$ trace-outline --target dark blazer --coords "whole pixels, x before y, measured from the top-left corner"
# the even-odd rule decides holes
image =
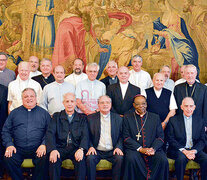
[[[59,148],[65,148],[67,145],[67,139],[69,131],[69,127],[71,130],[71,136],[72,144],[73,144],[75,148],[83,148],[84,150],[88,150],[88,143],[89,145],[88,138],[88,130],[86,116],[82,114],[75,112],[74,116],[71,123],[69,124],[65,110],[63,110],[63,111],[55,113],[46,133],[46,141],[47,151],[50,152]]]
[[[103,82],[105,84],[106,88],[111,84],[109,83],[109,79],[113,79],[110,76],[105,77],[104,79],[101,79],[100,81]],[[119,82],[119,79],[117,78],[117,84]],[[116,76],[117,77],[117,76]]]
[[[119,114],[124,115],[124,113],[128,112],[128,111],[133,109],[133,98],[138,94],[140,94],[140,88],[129,83],[124,99],[123,99],[121,91],[120,83],[116,83],[108,86],[106,94],[112,99],[112,112],[118,113]]]
[[[169,149],[168,147],[169,153],[179,150],[180,148],[184,148],[186,144],[186,133],[184,119],[183,115],[178,115],[171,118],[170,119],[168,125],[168,129],[167,137],[169,144]],[[205,143],[205,138],[204,123],[202,117],[198,116],[197,116],[193,114],[192,119],[192,133],[193,145],[192,149],[196,149],[198,152],[203,150]]]
[[[195,82],[196,87],[192,97],[194,100],[196,107],[195,112],[194,110],[194,115],[198,115],[199,116],[201,115],[205,122],[205,126],[207,126],[207,87],[201,83]],[[186,81],[185,83],[179,84],[174,88],[174,94],[178,108],[178,111],[177,109],[176,114],[181,114],[183,113],[180,107],[180,106],[182,103],[183,98],[187,97],[186,96]]]
[[[7,87],[0,84],[0,133],[1,131],[3,126],[5,121],[6,121],[6,119],[8,115],[8,104],[7,99],[8,89]]]
[[[115,148],[119,148],[119,149],[123,150],[123,146],[122,131],[122,119],[118,114],[111,112],[110,111],[111,125],[111,135],[113,147],[115,150]],[[97,148],[100,138],[101,127],[100,118],[100,112],[99,112],[92,114],[88,116],[88,125],[89,129],[90,145],[92,147]]]

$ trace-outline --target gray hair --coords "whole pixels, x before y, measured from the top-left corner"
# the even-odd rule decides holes
[[[111,98],[107,95],[103,95],[99,97],[98,100],[98,105],[99,103],[101,98],[103,97],[107,97],[110,101],[111,102],[112,102]]]
[[[196,72],[197,74],[197,69],[195,65],[191,64],[187,64],[189,65],[185,65],[184,73],[188,68],[193,68]]]
[[[162,72],[162,69],[165,67],[169,68],[171,74],[171,68],[167,65],[165,65],[161,67],[163,68],[160,69],[160,72]]]
[[[106,67],[107,69],[110,63],[114,63],[116,66],[116,68],[118,68],[118,64],[114,61],[116,60],[112,60],[107,63]]]
[[[195,103],[192,97],[186,97],[184,98],[183,99],[181,104],[183,104],[183,102],[187,99],[191,99],[194,103],[195,106]]]
[[[137,58],[140,58],[142,62],[143,62],[143,61],[142,57],[138,55],[134,55],[134,57],[133,55],[131,61],[132,61]]]
[[[2,52],[0,52],[0,55],[4,55],[7,61],[8,58],[8,55],[6,53]]]
[[[35,95],[36,98],[37,96],[37,95],[36,91],[32,88],[28,88],[30,87],[26,88],[22,91],[21,95],[23,98],[23,93],[29,90],[33,91]]]
[[[65,100],[68,95],[70,95],[74,97],[76,102],[76,97],[74,93],[67,92],[69,93],[65,93],[63,96],[63,102]]]
[[[93,66],[97,67],[97,71],[99,71],[100,68],[98,64],[94,62],[95,63],[88,63],[86,66],[86,71],[87,71],[89,67]]]
[[[43,58],[40,63],[41,66],[42,62],[46,62],[44,61],[50,62],[50,63],[52,67],[52,61],[51,60],[47,58]]]

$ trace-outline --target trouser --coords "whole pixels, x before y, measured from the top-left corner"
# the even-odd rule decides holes
[[[39,158],[36,156],[36,152],[37,148],[31,150],[27,150],[19,148],[17,148],[16,151],[16,153],[13,153],[12,157],[6,158],[8,157],[4,157],[4,161],[9,174],[12,178],[14,180],[22,180],[23,178],[21,167],[21,165],[24,159],[32,159],[34,166],[35,164],[34,172],[32,178],[34,180],[43,180],[47,179],[47,174],[48,170],[47,163],[48,160],[46,156]]]
[[[85,180],[86,174],[86,168],[85,157],[79,162],[76,161],[74,155],[75,153],[78,149],[74,147],[70,146],[68,146],[64,148],[58,148],[57,150],[60,154],[60,159],[59,157],[55,163],[49,162],[49,170],[50,179],[53,180],[59,180],[61,175],[61,169],[62,161],[64,161],[66,159],[70,159],[72,160],[75,167],[75,175],[76,179],[81,180]]]
[[[0,144],[0,177],[3,177],[4,170],[5,168],[3,167],[5,167],[3,159],[4,159],[5,148],[4,147],[1,142],[2,142],[1,137],[0,140],[1,141]]]
[[[122,168],[123,156],[117,155],[113,155],[113,150],[111,151],[102,151],[96,150],[97,154],[98,155],[91,155],[87,156],[86,163],[87,161],[87,174],[88,180],[95,180],[96,178],[96,166],[99,162],[101,159],[105,159],[111,162],[112,164],[112,179],[115,180],[119,180],[121,176]]]

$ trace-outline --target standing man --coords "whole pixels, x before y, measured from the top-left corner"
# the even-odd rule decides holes
[[[55,81],[55,79],[53,75],[51,74],[52,70],[52,63],[49,59],[45,58],[43,58],[40,63],[40,69],[42,73],[43,74],[36,76],[32,77],[32,79],[36,81],[41,85],[42,89],[48,84],[49,84]]]
[[[160,73],[163,73],[165,78],[164,88],[168,89],[173,92],[175,85],[174,81],[171,79],[170,80],[171,71],[170,67],[168,65],[164,65],[160,70]]]
[[[118,113],[119,114],[123,116],[124,114],[125,113],[132,109],[133,109],[133,98],[138,94],[140,94],[140,88],[129,83],[128,81],[130,74],[128,68],[124,66],[123,66],[119,68],[118,72],[118,76],[119,82],[111,85],[107,88],[107,94],[112,100],[112,112]]]
[[[162,123],[163,130],[164,129],[165,129],[167,125],[170,118],[171,117],[175,115],[175,111],[177,108],[177,107],[174,95],[171,91],[165,88],[163,88],[165,80],[165,78],[163,74],[161,73],[155,73],[153,79],[153,84],[154,86],[150,88],[145,90],[146,94],[147,102],[147,111],[152,112],[158,114]]]
[[[16,77],[14,71],[10,70],[6,68],[8,57],[6,53],[2,52],[0,52],[0,84],[4,85],[4,86],[8,87],[9,83],[14,80],[16,79]]]
[[[148,72],[144,71],[141,69],[143,61],[141,56],[136,55],[135,54],[132,58],[131,64],[132,62],[133,69],[129,71],[130,73],[129,82],[134,85],[138,87],[142,90],[144,90],[151,87],[153,85],[152,82],[150,75]]]
[[[168,153],[170,158],[175,159],[175,169],[176,175],[178,180],[183,180],[185,172],[186,165],[189,160],[194,160],[200,164],[201,170],[201,179],[207,179],[207,154],[203,152],[205,144],[205,139],[204,122],[201,116],[193,114],[196,107],[192,98],[191,97],[187,97],[182,100],[181,109],[183,110],[183,114],[177,115],[170,119],[168,130],[168,140],[169,144]]]
[[[2,140],[1,135],[2,129],[8,115],[8,106],[7,97],[8,89],[7,87],[0,84],[0,179],[3,178],[4,169],[5,165],[4,166],[3,160],[5,149],[2,143]]]
[[[139,180],[150,179],[157,179],[161,180],[165,179],[168,180],[168,176],[169,168],[168,161],[166,155],[162,149],[164,141],[164,135],[159,116],[153,113],[146,111],[147,105],[146,99],[143,95],[139,95],[134,98],[134,102],[133,104],[135,111],[127,114],[124,116],[123,127],[123,131],[125,150],[126,155],[125,156],[125,161],[124,180],[134,180],[141,179]]]
[[[83,73],[84,65],[84,63],[82,59],[75,59],[74,63],[73,64],[73,73],[65,78],[65,82],[68,82],[72,84],[76,87],[76,86],[79,82],[88,78],[87,74]]]
[[[47,111],[36,105],[37,103],[37,98],[35,90],[31,88],[25,88],[22,93],[22,99],[23,105],[13,110],[8,117],[3,127],[2,134],[3,145],[6,147],[5,156],[4,160],[6,164],[6,167],[9,173],[13,180],[22,180],[23,178],[21,168],[22,161],[26,158],[32,158],[35,166],[33,177],[34,180],[44,180],[47,172],[45,169],[46,161],[47,161],[46,156],[45,135],[48,124],[51,118]]]
[[[184,65],[180,67],[180,70],[181,78],[176,81],[175,82],[175,86],[182,83],[186,82],[184,75],[184,73],[185,65]]]
[[[98,76],[99,67],[100,66],[95,63],[90,63],[92,64],[87,64],[86,69],[86,74],[88,75],[88,79],[85,80],[80,83],[76,86],[76,90],[77,106],[79,108],[79,112],[83,113],[87,115],[94,113],[97,111],[98,111],[98,98],[106,93],[106,88],[104,84],[98,80],[96,80],[97,74]]]
[[[207,106],[207,88],[206,86],[202,84],[197,82],[196,79],[197,74],[197,70],[195,66],[190,64],[191,65],[186,65],[184,72],[184,77],[185,75],[186,82],[182,83],[177,85],[174,90],[174,94],[178,108],[177,112],[175,113],[180,114],[182,114],[183,113],[181,109],[182,100],[186,97],[192,97],[196,106],[196,108],[194,112],[195,115],[201,115],[205,122],[205,127],[207,127],[207,110],[206,112]]]
[[[39,58],[35,56],[30,56],[29,59],[29,61],[28,61],[30,65],[30,78],[35,77],[33,76],[37,76],[41,74],[42,74],[39,70],[38,72],[39,64]]]
[[[75,166],[75,171],[76,179],[80,180],[84,180],[86,175],[86,167],[84,154],[88,149],[88,130],[87,125],[86,116],[78,113],[74,110],[76,106],[76,99],[74,93],[66,93],[63,97],[63,104],[65,109],[60,112],[56,112],[53,116],[53,118],[48,128],[46,135],[46,140],[47,152],[51,155],[49,156],[50,166],[50,170],[49,172],[51,180],[56,180],[60,179],[62,161],[69,158],[72,159]]]
[[[10,83],[8,87],[8,97],[7,99],[9,103],[8,104],[8,110],[9,112],[18,107],[22,105],[22,99],[21,95],[23,90],[26,88],[33,88],[35,91],[37,95],[37,104],[38,102],[39,104],[42,93],[42,89],[39,83],[29,78],[30,70],[29,63],[27,62],[20,62],[18,66],[18,68],[19,78],[18,78]]]
[[[113,84],[117,83],[118,81],[117,73],[118,71],[118,67],[117,63],[113,60],[111,61],[109,61],[106,67],[106,70],[108,74],[109,75],[100,81],[103,82],[105,84],[106,88],[110,85]]]
[[[112,163],[112,179],[117,180],[121,178],[122,167],[123,155],[123,150],[122,127],[122,118],[117,114],[110,112],[111,106],[111,98],[106,95],[102,95],[98,101],[98,105],[100,112],[95,113],[88,116],[88,120],[90,139],[90,146],[89,150],[86,155],[87,155],[87,162],[88,180],[96,180],[96,166],[101,159],[106,159]]]
[[[69,92],[72,93],[76,92],[75,91],[75,87],[71,84],[66,82],[64,82],[65,75],[65,71],[64,68],[60,65],[59,65],[54,68],[54,72],[55,82],[53,82],[49,84],[44,87],[42,96],[40,106],[47,110],[48,110],[49,114],[52,115],[56,112],[59,112],[64,109],[64,105],[62,104],[63,100],[63,95]]]

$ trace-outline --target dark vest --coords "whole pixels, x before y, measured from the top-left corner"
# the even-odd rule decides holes
[[[169,112],[169,107],[171,94],[172,92],[170,90],[163,88],[160,96],[158,99],[154,91],[153,87],[145,90],[147,95],[147,111],[149,111],[158,114],[160,117],[161,122],[163,122],[167,116]]]

